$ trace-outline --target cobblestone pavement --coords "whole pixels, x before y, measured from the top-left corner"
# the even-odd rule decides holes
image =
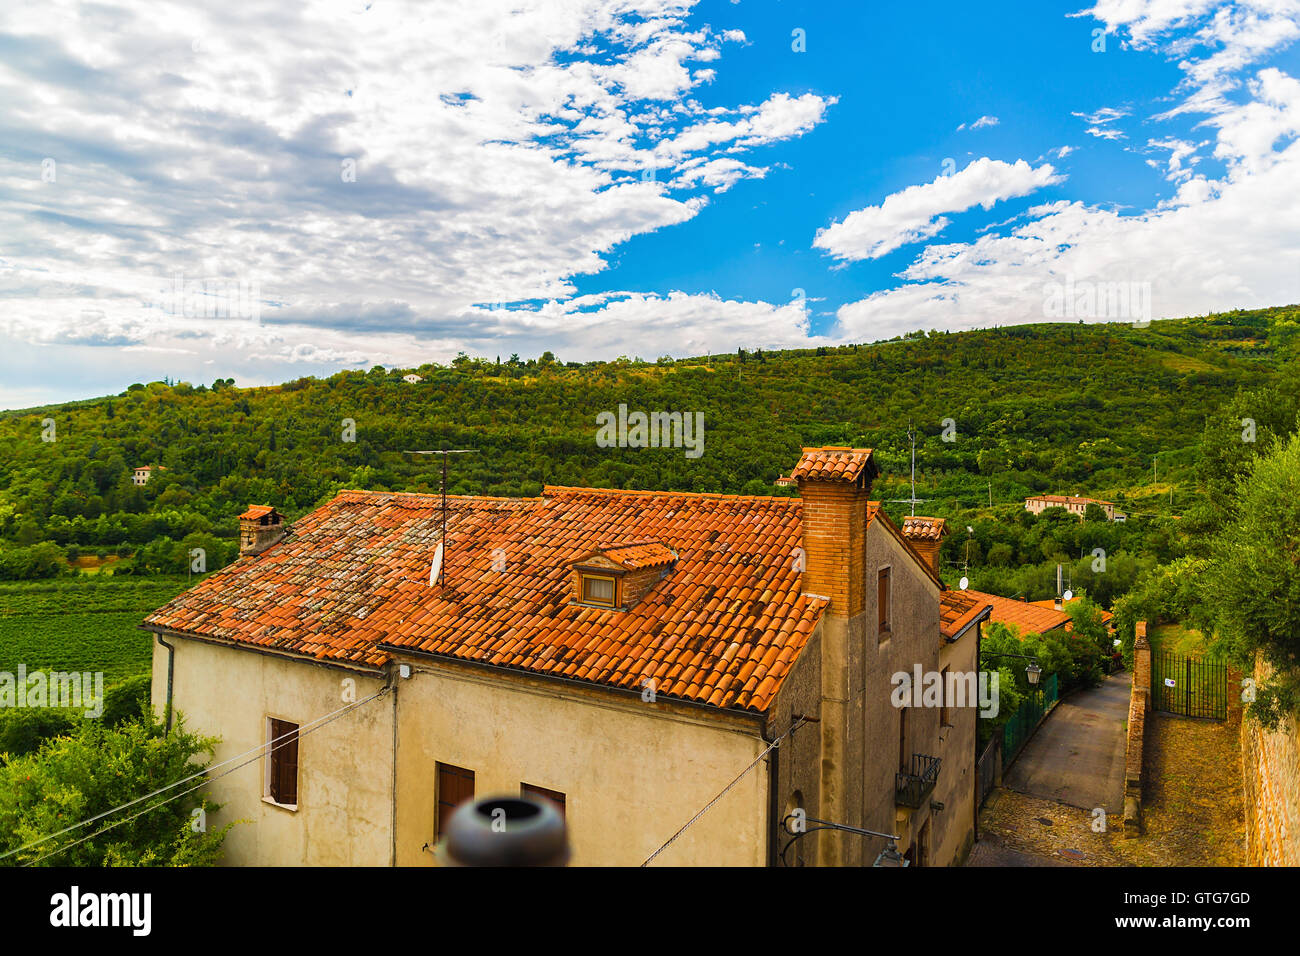
[[[1136,839],[1124,839],[1119,818],[1108,816],[1104,833],[1094,829],[1094,813],[1056,801],[1000,788],[991,793],[980,816],[980,837],[966,866],[1239,866],[1245,863],[1244,817],[1238,730],[1239,724],[1194,719],[1156,713],[1148,719],[1143,813],[1144,833]]]

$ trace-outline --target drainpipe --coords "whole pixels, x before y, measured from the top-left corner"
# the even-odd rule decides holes
[[[174,660],[175,647],[163,639],[162,635],[158,633],[157,638],[159,644],[168,650],[167,679],[167,684],[165,710],[165,732],[168,736],[172,725],[173,713],[172,709],[173,695]]]
[[[770,750],[768,773],[769,804],[768,811],[768,830],[769,838],[767,866],[774,869],[778,864],[780,833],[780,818],[779,761],[780,747],[778,746]],[[775,738],[768,739],[765,727],[760,732],[760,737],[769,747]]]

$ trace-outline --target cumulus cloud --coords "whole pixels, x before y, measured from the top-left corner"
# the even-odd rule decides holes
[[[1243,4],[1118,1],[1099,3],[1094,11],[1114,29],[1126,29],[1132,46],[1183,55],[1183,101],[1156,121],[1190,111],[1206,114],[1199,126],[1214,130],[1213,155],[1223,163],[1223,175],[1214,179],[1196,172],[1201,150],[1210,143],[1172,135],[1150,138],[1147,148],[1168,153],[1164,161],[1147,160],[1179,185],[1173,196],[1133,216],[1072,200],[1030,208],[1025,221],[1006,233],[985,233],[973,242],[929,245],[899,276],[904,283],[839,308],[840,334],[853,340],[872,339],[918,328],[963,328],[1061,319],[1053,304],[1082,289],[1093,309],[1077,317],[1104,320],[1140,318],[1099,308],[1111,290],[1145,290],[1152,315],[1157,318],[1296,301],[1300,283],[1300,82],[1274,66],[1246,75],[1224,74],[1228,63],[1243,65],[1265,48],[1228,29],[1249,9],[1264,36],[1263,20],[1293,11],[1288,0]],[[1126,112],[1108,107],[1079,117],[1103,130]],[[1275,23],[1266,34],[1274,39],[1290,33]],[[1220,94],[1230,87],[1245,95],[1230,99]],[[1179,25],[1192,31],[1180,37],[1168,35]]]
[[[989,115],[983,115],[969,124],[963,122],[957,129],[958,132],[969,128],[972,130],[989,127],[998,126],[1000,121],[998,117]]]
[[[195,344],[206,339],[204,362],[221,342],[226,363],[254,354],[307,364],[335,357],[363,360],[487,339],[502,328],[500,316],[475,305],[568,300],[576,277],[605,270],[610,253],[628,239],[688,221],[718,193],[770,172],[754,150],[804,135],[823,121],[833,98],[776,91],[760,102],[700,105],[694,95],[726,68],[726,49],[748,41],[739,29],[719,33],[691,19],[694,0],[481,0],[474,4],[329,0],[301,7],[260,0],[223,8],[177,8],[167,0],[54,1],[0,7],[0,232],[6,239],[0,283],[7,304],[0,328],[12,340],[52,347]],[[158,291],[174,278],[238,282],[255,291],[255,313],[220,317],[157,307]]]
[[[933,237],[943,231],[951,221],[944,214],[962,212],[978,204],[987,210],[999,201],[1026,195],[1046,186],[1064,181],[1049,163],[1034,167],[1021,159],[1012,164],[986,157],[974,161],[963,169],[949,176],[940,176],[930,183],[915,185],[889,196],[879,205],[860,209],[817,233],[813,245],[840,259],[851,261],[879,258],[905,245]]]

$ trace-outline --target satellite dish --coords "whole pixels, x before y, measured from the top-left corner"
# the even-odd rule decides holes
[[[1073,597],[1073,592],[1070,590],[1066,590],[1063,596],[1065,601],[1070,601]]]
[[[436,548],[431,566],[429,582],[430,587],[435,586],[438,582],[442,567],[444,552],[443,543],[439,542]]]
[[[959,582],[959,590],[966,590],[969,585],[969,579],[963,575]]]

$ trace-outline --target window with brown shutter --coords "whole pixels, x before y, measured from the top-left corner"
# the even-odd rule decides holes
[[[437,809],[436,832],[437,838],[441,838],[454,810],[462,803],[473,798],[475,777],[474,771],[438,762],[437,767]]]
[[[560,813],[561,817],[565,817],[566,807],[566,795],[562,792],[557,791],[529,784],[523,783],[521,787],[521,795],[539,797],[550,801],[556,806]]]
[[[878,639],[883,642],[889,637],[891,628],[891,569],[885,568],[879,571],[878,582]]]
[[[298,804],[298,724],[270,717],[268,721],[268,742],[270,746],[269,795],[276,804],[291,806]]]

